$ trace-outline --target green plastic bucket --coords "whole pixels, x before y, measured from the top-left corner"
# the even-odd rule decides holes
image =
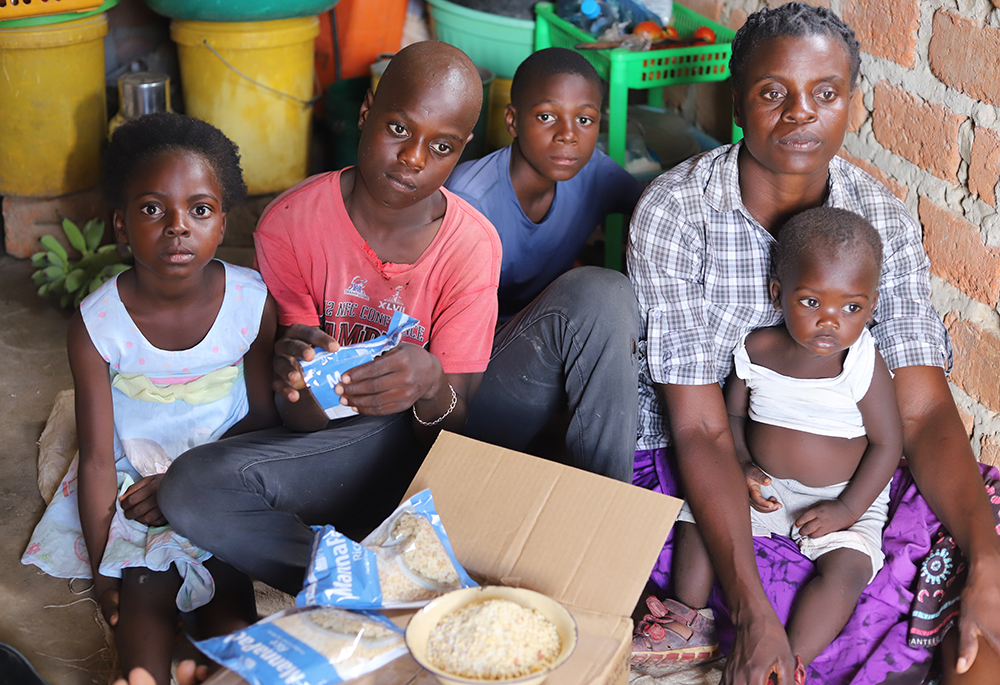
[[[521,62],[534,51],[535,21],[512,18],[469,9],[444,0],[427,0],[432,34],[436,39],[453,45],[464,51],[476,65],[490,70],[497,78],[510,79]]]

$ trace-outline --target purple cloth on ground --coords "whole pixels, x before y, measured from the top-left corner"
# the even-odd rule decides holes
[[[883,548],[886,554],[885,564],[861,596],[858,607],[839,636],[808,668],[807,682],[828,685],[875,685],[883,682],[892,674],[914,669],[913,675],[929,669],[932,653],[925,647],[910,647],[907,642],[908,622],[919,570],[930,549],[940,523],[918,491],[907,467],[902,463],[894,475],[890,492],[889,521],[883,536]],[[754,547],[763,586],[781,622],[787,622],[796,593],[813,573],[813,563],[804,557],[790,539],[776,536],[772,538],[754,538]],[[673,468],[673,456],[669,448],[635,452],[633,483],[662,494],[684,497]],[[708,603],[715,613],[720,642],[724,653],[728,652],[734,638],[734,631],[721,588],[716,584]],[[672,533],[651,573],[649,589],[664,597],[669,592],[672,545]],[[980,464],[981,473],[998,476],[996,469]]]

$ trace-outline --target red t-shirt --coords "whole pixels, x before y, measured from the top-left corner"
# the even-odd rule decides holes
[[[341,170],[311,177],[282,194],[265,209],[255,232],[257,266],[277,303],[280,325],[302,324],[321,327],[342,345],[365,341],[385,333],[393,312],[399,310],[421,321],[403,339],[426,348],[440,360],[445,373],[475,373],[484,371],[489,361],[496,318],[501,246],[496,230],[478,211],[443,188],[448,207],[436,237],[414,264],[382,263],[356,230],[347,213],[340,187]]]

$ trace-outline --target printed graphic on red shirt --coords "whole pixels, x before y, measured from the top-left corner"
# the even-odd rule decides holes
[[[367,341],[387,332],[393,310],[386,310],[350,301],[327,301],[325,304],[322,328],[341,345],[348,345]],[[421,346],[425,346],[425,326],[416,325],[405,333],[404,340]],[[386,299],[383,303],[395,300],[399,311],[405,312],[405,305],[399,298],[400,291],[406,286],[399,286],[394,296]]]

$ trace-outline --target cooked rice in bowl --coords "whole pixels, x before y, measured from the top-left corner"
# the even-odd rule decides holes
[[[506,682],[533,683],[542,681],[551,670],[565,661],[573,651],[577,637],[575,622],[567,610],[550,598],[529,590],[492,586],[453,591],[437,599],[413,616],[406,630],[406,641],[413,657],[443,683]]]

